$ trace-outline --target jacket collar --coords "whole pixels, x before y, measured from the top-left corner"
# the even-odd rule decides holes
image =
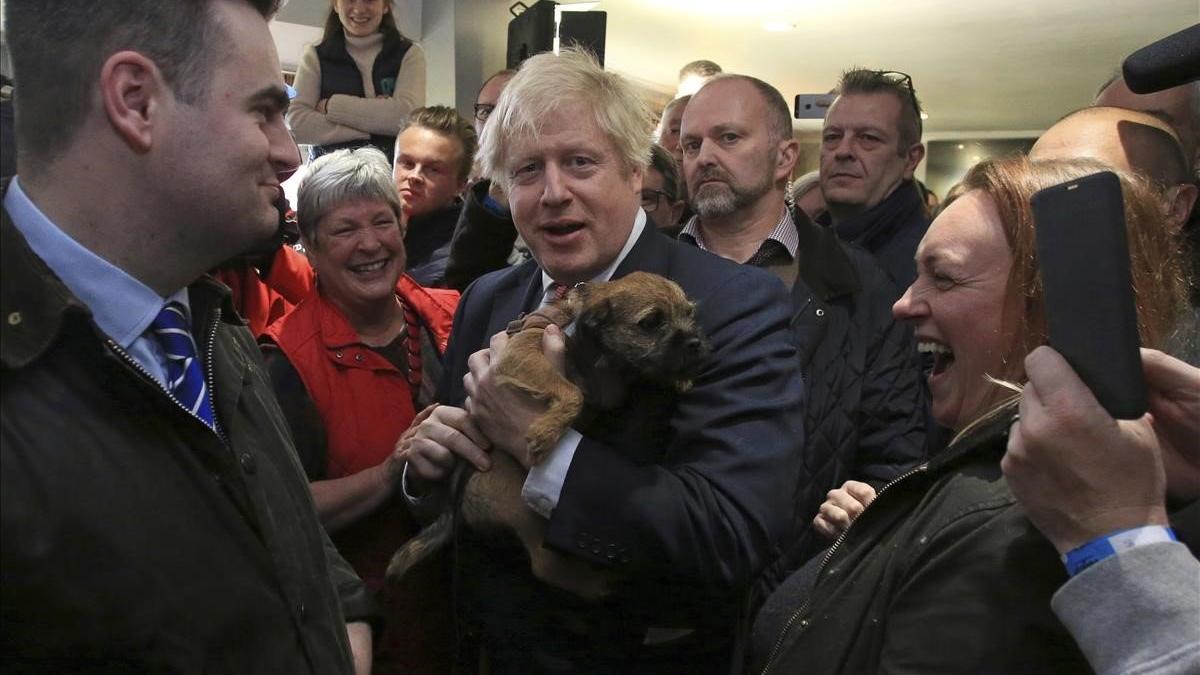
[[[891,194],[878,204],[854,217],[839,223],[833,227],[842,239],[872,251],[878,248],[878,242],[890,238],[897,230],[901,230],[916,220],[927,220],[924,215],[924,205],[920,192],[912,180],[904,180],[896,187]],[[822,219],[828,221],[829,215],[825,214]]]
[[[24,367],[33,361],[49,347],[60,331],[64,318],[69,314],[77,314],[82,318],[90,317],[90,312],[31,250],[24,237],[12,222],[6,209],[0,208],[0,313],[4,322],[1,326],[3,338],[0,348],[0,359],[6,368]],[[6,194],[9,182],[5,179],[0,194]]]
[[[0,207],[0,319],[3,338],[0,342],[0,360],[6,368],[20,368],[29,365],[49,349],[59,336],[68,320],[85,321],[95,333],[101,333],[91,320],[91,312],[61,281],[31,249],[4,209]],[[234,308],[228,288],[206,276],[188,288],[193,320],[206,321],[216,306],[222,306],[222,318],[226,323],[241,324],[242,320]],[[10,181],[6,180],[0,186],[0,199],[6,192]]]
[[[409,221],[404,238],[405,249],[410,258],[422,259],[450,241],[462,209],[462,201],[456,198],[451,204]]]
[[[942,451],[934,456],[928,464],[931,472],[972,456],[991,447],[996,439],[1006,437],[1010,427],[1017,417],[1019,398],[1014,398],[986,414],[958,436]],[[1002,442],[999,446],[999,454],[1003,454],[1006,445]]]
[[[800,209],[794,207],[792,214],[798,236],[797,264],[800,278],[826,303],[834,297],[858,293],[862,287],[858,274],[845,250],[845,245],[834,230],[817,224]]]
[[[429,289],[421,286],[406,274],[400,277],[395,291],[403,303],[415,312],[421,322],[427,327],[439,353],[445,353],[458,296],[456,292],[439,289]],[[345,314],[319,290],[315,290],[310,297],[317,303],[322,342],[325,348],[334,350],[351,346],[364,344]]]

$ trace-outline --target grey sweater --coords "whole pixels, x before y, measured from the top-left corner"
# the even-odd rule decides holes
[[[1135,548],[1110,557],[1088,568],[1067,582],[1052,598],[1053,610],[1072,635],[1098,675],[1194,675],[1200,672],[1200,564],[1183,543],[1165,542]]]

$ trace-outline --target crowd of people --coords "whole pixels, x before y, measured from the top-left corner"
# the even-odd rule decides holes
[[[3,183],[0,471],[0,670],[17,672],[556,673],[1200,673],[1200,309],[1197,274],[1200,82],[1138,96],[1119,77],[1102,84],[1094,106],[1064,114],[1025,155],[979,162],[940,202],[913,175],[924,157],[920,100],[910,75],[855,66],[842,73],[823,124],[817,173],[796,177],[800,151],[786,99],[768,82],[700,60],[681,69],[679,97],[652,112],[628,81],[577,49],[536,55],[483,81],[470,118],[426,101],[422,47],[401,34],[387,0],[332,0],[322,40],[306,49],[290,93],[267,29],[275,0],[60,2],[9,0],[4,11],[16,82],[16,175]],[[705,345],[690,387],[643,387],[576,421],[543,457],[530,454],[527,434],[546,402],[504,381],[510,323],[576,290],[636,272],[660,274],[684,290]],[[1114,420],[1048,339],[1031,198],[1040,190],[1102,171],[1115,172],[1121,188],[1149,413],[1137,420]],[[464,486],[496,523],[481,529],[456,520],[452,545],[398,580],[385,574],[394,552],[449,509]],[[595,314],[600,332],[632,326],[667,340],[664,316],[610,305]],[[572,326],[546,328],[541,348],[554,365],[583,343]],[[301,165],[300,143],[311,150],[294,205],[280,187]],[[566,577],[605,580],[586,593]]]

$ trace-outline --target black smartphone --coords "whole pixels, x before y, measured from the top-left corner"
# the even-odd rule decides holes
[[[1121,185],[1115,173],[1104,171],[1044,189],[1034,195],[1031,201],[1036,230],[1036,248],[1045,295],[1045,314],[1049,345],[1062,354],[1105,409],[1116,419],[1137,419],[1147,411],[1147,398],[1142,367]]]

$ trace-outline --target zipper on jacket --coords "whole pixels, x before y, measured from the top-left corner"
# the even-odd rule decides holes
[[[785,639],[797,619],[807,610],[821,575],[836,551],[846,538],[850,530],[869,508],[874,505],[885,492],[894,485],[918,473],[924,472],[930,463],[926,461],[894,479],[880,488],[872,502],[865,507],[858,517],[846,527],[826,552],[816,574],[813,590],[799,608],[790,615],[772,648],[760,675],[766,675],[773,665]]]
[[[210,329],[206,349],[206,358],[204,363],[205,379],[213,415],[213,424],[211,428],[225,445],[229,445],[226,437],[221,428],[216,412],[215,390],[214,386],[213,363],[216,336],[222,313],[221,306],[214,308],[214,316],[210,323]]]
[[[106,343],[110,350],[167,396],[175,405],[189,416],[199,421],[207,428],[214,431],[223,443],[227,445],[227,441],[217,424],[214,404],[214,423],[218,427],[214,429],[194,414],[171,392],[155,378],[135,359],[130,355],[111,338],[106,338]],[[215,342],[217,322],[214,320],[207,345],[206,382],[211,402],[215,400],[212,387],[212,359]],[[219,322],[221,309],[216,308],[216,318]]]

